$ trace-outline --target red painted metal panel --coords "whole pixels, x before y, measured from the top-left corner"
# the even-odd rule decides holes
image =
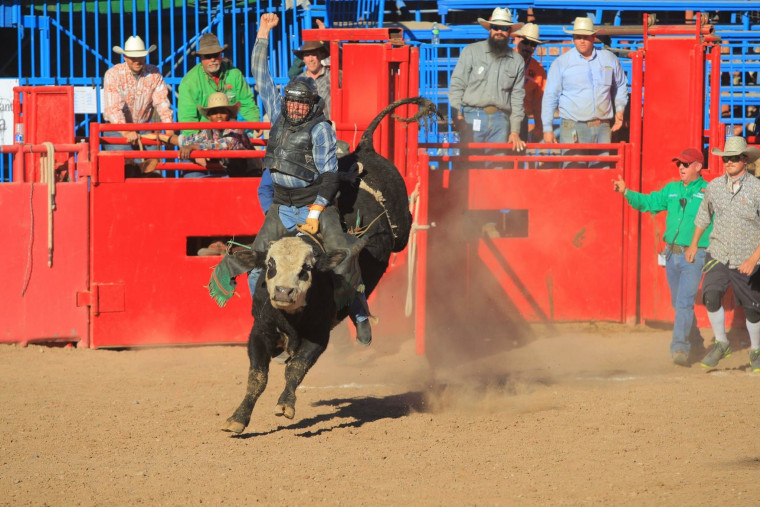
[[[25,86],[14,88],[14,123],[23,125],[24,144],[40,144],[44,142],[51,142],[55,144],[72,144],[75,140],[74,123],[73,86],[40,86],[34,87]],[[24,166],[27,170],[23,176],[24,181],[40,181],[40,154],[24,154]],[[57,166],[66,163],[71,155],[67,153],[56,153],[55,158]],[[19,181],[21,172],[14,177]]]
[[[650,37],[647,42],[646,67],[644,78],[645,99],[643,110],[644,117],[641,191],[647,193],[660,188],[665,184],[678,178],[677,170],[671,159],[685,147],[702,147],[702,105],[704,101],[703,65],[697,62],[703,60],[703,48],[693,37],[665,38]],[[646,214],[641,215],[640,307],[641,317],[644,321],[672,322],[674,316],[664,268],[657,265],[657,252],[665,247],[662,238],[665,231],[665,214],[654,215]],[[673,111],[690,112],[683,116],[684,128],[674,128]],[[672,93],[680,89],[683,93]]]
[[[474,325],[505,325],[511,322],[540,322],[582,320],[622,321],[623,239],[623,203],[610,189],[611,170],[574,169],[570,170],[502,170],[437,171],[430,174],[430,219],[438,225],[428,233],[427,279],[428,287],[427,322],[437,329],[465,329]],[[494,237],[487,233],[489,221],[500,220],[500,210],[527,210],[527,232],[521,237]],[[450,180],[448,188],[444,186],[446,175]],[[431,329],[426,336],[436,336]]]
[[[87,242],[88,238],[87,219],[88,196],[86,182],[77,183],[60,183],[56,185],[56,209],[53,213],[53,264],[48,268],[48,185],[36,183],[14,183],[0,184],[0,226],[3,232],[4,246],[3,261],[0,266],[0,342],[60,341],[81,342],[86,345],[88,340],[88,309],[78,305],[87,293],[88,269]]]
[[[238,236],[255,234],[264,221],[257,202],[258,178],[213,179],[130,179],[112,182],[102,182],[92,188],[92,243],[91,283],[98,288],[98,306],[93,305],[92,326],[92,343],[94,347],[169,344],[185,344],[246,342],[251,324],[250,297],[244,275],[238,279],[238,297],[232,298],[225,308],[218,308],[208,295],[205,287],[213,267],[221,258],[188,255],[188,237]],[[123,168],[123,158],[102,156],[99,161],[100,174],[114,174]]]

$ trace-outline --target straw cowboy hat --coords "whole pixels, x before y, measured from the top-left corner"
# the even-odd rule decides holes
[[[221,46],[217,37],[217,36],[211,33],[205,33],[199,38],[196,51],[192,54],[197,55],[215,54],[223,52],[227,47],[227,45]]]
[[[208,111],[217,108],[224,108],[228,110],[231,118],[236,118],[241,106],[240,102],[230,105],[229,100],[226,94],[222,92],[217,92],[210,95],[208,101],[208,106],[206,107],[197,106],[199,110],[204,117],[208,117]]]
[[[594,35],[598,30],[594,29],[593,21],[587,17],[576,17],[573,25],[573,29],[569,31],[563,28],[564,32],[569,34],[586,35]]]
[[[506,26],[510,26],[514,25],[512,15],[509,9],[505,8],[496,7],[493,11],[489,21],[482,18],[478,18],[478,21],[483,28],[490,31],[490,25]]]
[[[298,58],[303,59],[306,52],[318,51],[323,55],[319,57],[320,60],[329,57],[329,51],[321,41],[306,41],[301,47],[300,49],[295,49],[292,51]]]
[[[748,147],[746,139],[742,137],[730,137],[726,140],[723,152],[717,148],[712,148],[711,153],[718,156],[726,156],[743,155],[747,156],[749,162],[751,163],[760,158],[760,149],[753,147]]]
[[[118,54],[133,58],[143,57],[156,49],[156,44],[152,45],[146,50],[144,41],[138,36],[132,35],[125,41],[124,48],[117,46],[113,46],[113,51]]]
[[[534,42],[538,44],[543,44],[547,41],[539,40],[539,26],[533,23],[527,23],[518,30],[512,33],[513,36],[519,36]]]

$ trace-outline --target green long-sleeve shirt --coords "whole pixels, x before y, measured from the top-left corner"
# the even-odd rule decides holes
[[[680,181],[669,182],[660,190],[645,194],[629,190],[624,195],[631,206],[639,211],[656,213],[662,211],[666,211],[666,228],[663,239],[666,243],[684,246],[689,246],[694,233],[695,225],[695,217],[704,198],[704,191],[707,183],[701,176],[686,186]],[[700,239],[698,247],[708,247],[712,224],[710,224]],[[685,206],[681,204],[683,198]]]
[[[230,104],[241,102],[240,115],[247,121],[260,122],[260,112],[252,92],[239,69],[233,67],[226,59],[222,64],[218,82],[206,73],[203,69],[202,64],[199,63],[188,72],[180,83],[177,110],[178,122],[209,121],[199,113],[197,106],[207,107],[209,95],[218,92],[224,92],[228,97]],[[197,133],[199,130],[182,130],[185,136]]]

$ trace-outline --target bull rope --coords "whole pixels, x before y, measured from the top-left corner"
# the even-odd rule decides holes
[[[416,260],[416,241],[417,237],[416,233],[419,228],[417,222],[419,207],[419,191],[420,183],[418,181],[414,190],[409,198],[409,206],[413,219],[409,241],[407,258],[408,272],[408,276],[405,307],[405,317],[411,317],[413,309],[413,283]]]

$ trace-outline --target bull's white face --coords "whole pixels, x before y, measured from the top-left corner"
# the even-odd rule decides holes
[[[267,255],[265,272],[267,289],[271,303],[275,308],[294,314],[306,306],[306,296],[312,282],[312,271],[315,267],[316,259],[312,248],[298,237],[291,237],[282,239],[272,244]]]

